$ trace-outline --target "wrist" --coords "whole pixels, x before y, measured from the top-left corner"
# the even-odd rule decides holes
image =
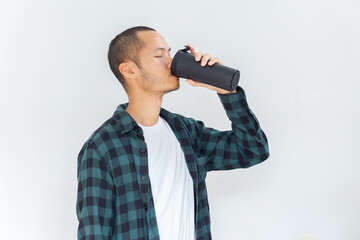
[[[233,91],[229,91],[225,90],[221,91],[217,91],[218,94],[229,94],[237,92],[235,88]]]

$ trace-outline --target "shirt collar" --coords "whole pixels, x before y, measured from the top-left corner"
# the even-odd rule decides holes
[[[124,133],[130,131],[135,128],[136,130],[137,126],[140,130],[140,128],[136,122],[131,116],[128,112],[125,111],[129,103],[127,102],[128,103],[119,104],[115,111],[113,115],[113,118],[118,122],[120,129],[121,133]],[[161,108],[160,111],[160,116],[166,120],[169,125],[172,126],[172,125],[179,126],[181,125],[181,119],[179,115],[170,112],[163,108]]]

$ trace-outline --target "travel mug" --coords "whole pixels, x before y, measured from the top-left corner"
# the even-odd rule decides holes
[[[171,67],[171,74],[177,76],[177,77],[188,78],[211,85],[217,87],[230,91],[233,91],[237,86],[239,81],[240,75],[240,71],[217,63],[211,66],[207,65],[205,66],[201,66],[201,61],[196,62],[195,57],[196,56],[186,51],[190,50],[190,47],[185,45],[185,48],[178,51],[175,55],[172,62]]]

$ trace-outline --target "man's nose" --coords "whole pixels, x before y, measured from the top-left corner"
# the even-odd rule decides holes
[[[169,68],[170,68],[173,60],[174,59],[170,56],[168,59],[167,66]]]

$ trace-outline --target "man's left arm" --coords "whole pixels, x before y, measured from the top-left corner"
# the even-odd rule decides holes
[[[236,92],[225,94],[217,93],[225,110],[227,115],[231,122],[232,131],[221,131],[205,126],[203,122],[190,118],[182,118],[190,131],[195,143],[194,150],[199,157],[205,157],[206,171],[219,170],[225,170],[239,168],[247,168],[262,162],[269,157],[269,150],[267,138],[260,125],[256,117],[249,107],[246,98],[244,89],[237,85]]]

